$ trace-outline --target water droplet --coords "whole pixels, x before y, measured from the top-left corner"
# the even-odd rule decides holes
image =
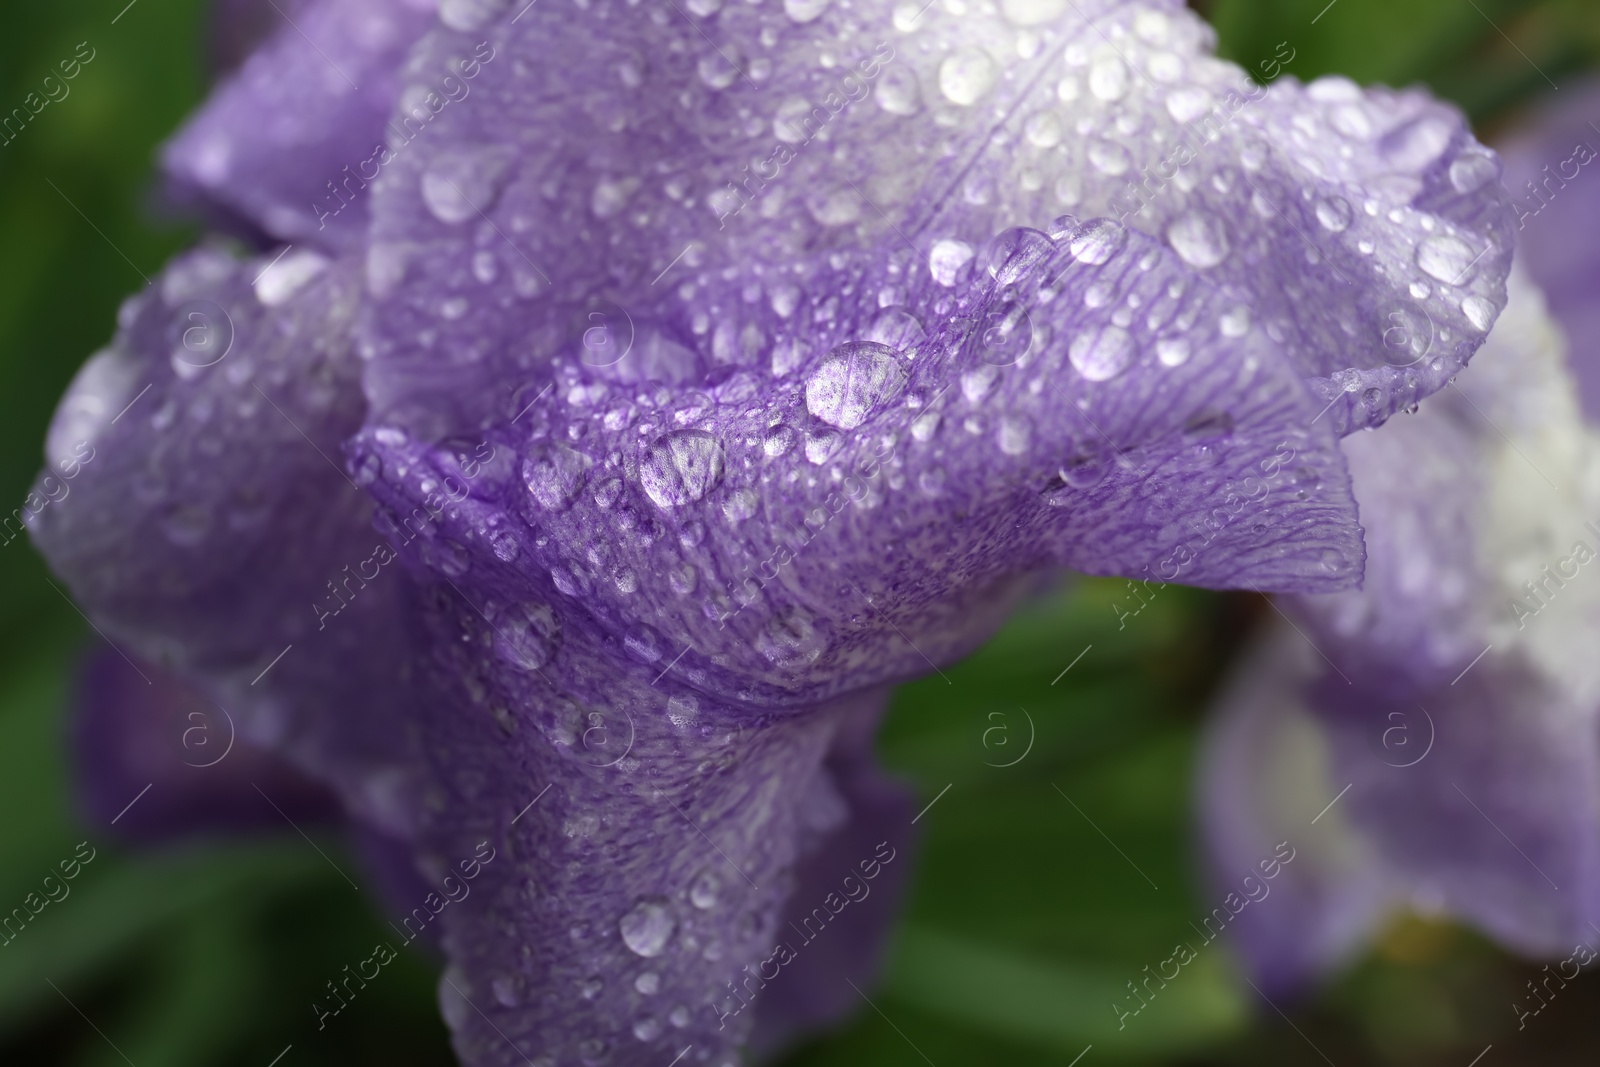
[[[1039,148],[1050,148],[1059,144],[1062,139],[1061,121],[1054,111],[1042,111],[1034,114],[1025,123],[1024,132],[1029,142]]]
[[[1127,244],[1129,237],[1127,229],[1120,223],[1112,219],[1101,218],[1088,221],[1079,227],[1068,240],[1069,253],[1079,262],[1090,265],[1104,264],[1118,254]]]
[[[568,506],[582,487],[587,471],[594,463],[586,454],[561,444],[554,444],[546,448],[541,456],[531,456],[524,461],[522,475],[528,490],[543,507],[553,510]]]
[[[723,515],[730,525],[736,525],[754,516],[758,508],[759,499],[756,493],[748,488],[729,494],[723,505]]]
[[[939,69],[939,83],[941,91],[948,100],[959,106],[970,106],[987,94],[994,84],[998,74],[998,67],[992,57],[980,48],[968,47],[957,51],[944,60]]]
[[[1315,213],[1319,223],[1328,231],[1336,233],[1344,231],[1350,224],[1353,214],[1350,204],[1343,197],[1333,196],[1318,201],[1315,208]]]
[[[684,1028],[690,1023],[690,1014],[687,1007],[681,1005],[674,1008],[669,1014],[668,1018],[671,1025],[677,1028]]]
[[[1460,156],[1452,162],[1449,172],[1451,183],[1457,191],[1463,194],[1470,194],[1500,176],[1500,166],[1493,157],[1477,152],[1470,152]]]
[[[828,8],[830,0],[784,0],[783,5],[786,14],[794,21],[802,24],[818,18]]]
[[[994,237],[985,249],[984,264],[988,274],[1002,285],[1013,285],[1038,263],[1054,251],[1054,244],[1048,234],[1026,227],[1014,227],[1003,231]]]
[[[1025,416],[1008,414],[1001,417],[997,435],[997,442],[1003,454],[1015,456],[1024,454],[1029,447],[1032,425]]]
[[[1054,240],[1059,241],[1064,239],[1079,227],[1080,223],[1076,216],[1069,214],[1063,214],[1053,219],[1047,228],[1048,235]]]
[[[796,433],[790,426],[780,424],[767,430],[763,438],[763,453],[770,458],[778,458],[788,453],[793,446],[796,438]]]
[[[1224,337],[1235,338],[1244,336],[1249,330],[1251,322],[1249,309],[1241,305],[1224,312],[1219,319],[1219,329]]]
[[[661,955],[676,927],[676,922],[664,901],[645,900],[640,902],[619,921],[619,928],[623,941],[630,950],[642,957],[651,958]]]
[[[875,99],[879,107],[886,112],[896,115],[913,115],[921,108],[921,92],[919,83],[913,70],[907,66],[892,66],[882,71],[875,93]]]
[[[914,419],[911,425],[912,436],[916,441],[924,443],[931,439],[941,422],[941,415],[937,412],[927,412]]]
[[[1127,66],[1118,58],[1113,56],[1097,60],[1091,68],[1088,77],[1088,83],[1091,93],[1100,100],[1109,102],[1119,100],[1126,94],[1129,80]]]
[[[440,21],[453,30],[474,31],[484,27],[508,8],[510,0],[440,0],[438,11]]]
[[[423,199],[432,214],[442,222],[457,224],[477,217],[491,209],[510,175],[514,157],[502,147],[461,148],[432,162],[422,176],[420,186]]]
[[[1218,217],[1207,212],[1191,211],[1179,217],[1167,228],[1167,239],[1174,249],[1190,265],[1203,269],[1217,265],[1227,257],[1230,247],[1222,221]]]
[[[719,483],[723,472],[723,450],[715,437],[706,431],[690,429],[667,434],[658,439],[641,462],[639,468],[640,483],[651,500],[664,509],[678,506],[700,500]]]
[[[843,444],[843,436],[834,430],[826,430],[820,433],[808,435],[804,448],[805,457],[813,464],[822,465],[836,453]]]
[[[1059,468],[1059,477],[1069,486],[1076,489],[1091,488],[1104,480],[1111,467],[1105,446],[1099,443],[1085,443]]]
[[[1168,367],[1177,367],[1182,365],[1190,358],[1191,352],[1190,344],[1186,339],[1178,337],[1160,339],[1156,346],[1157,355],[1161,364]]]
[[[868,341],[856,341],[837,346],[806,382],[806,404],[812,415],[832,425],[848,430],[860,426],[878,406],[898,395],[905,382],[905,373],[895,352],[884,345]]]
[[[1470,295],[1462,300],[1461,307],[1463,312],[1474,327],[1479,330],[1489,330],[1495,318],[1495,307],[1489,300],[1477,295]]]
[[[492,979],[491,986],[496,1001],[503,1007],[514,1008],[519,1006],[520,1000],[516,990],[516,979],[504,976]]]
[[[708,869],[701,872],[696,878],[690,888],[689,893],[690,902],[696,909],[709,910],[717,904],[721,886],[720,879],[714,871]]]
[[[637,976],[634,983],[635,990],[644,995],[653,995],[660,989],[660,977],[656,972],[646,971]]]
[[[494,650],[501,660],[515,667],[528,671],[538,670],[549,662],[560,642],[560,625],[550,608],[541,604],[523,603],[494,619]]]
[[[1101,138],[1090,143],[1087,153],[1090,163],[1103,174],[1114,177],[1122,175],[1128,171],[1132,162],[1132,158],[1128,150],[1119,143]]]
[[[644,1018],[635,1023],[632,1029],[635,1037],[641,1041],[651,1041],[660,1035],[662,1028],[660,1023],[652,1018]]]
[[[1466,242],[1454,236],[1436,234],[1424,238],[1417,248],[1415,255],[1416,265],[1431,277],[1451,285],[1460,285],[1467,281],[1477,257]]]
[[[363,486],[373,485],[382,472],[382,462],[379,456],[374,453],[367,453],[355,465],[352,472],[357,483]]]
[[[1069,360],[1085,380],[1102,381],[1115,377],[1129,366],[1135,353],[1133,339],[1127,331],[1113,324],[1077,335],[1069,347]]]
[[[1019,363],[1031,350],[1034,342],[1034,327],[1026,305],[1017,301],[1008,301],[985,312],[979,334],[979,357],[992,367],[1009,366]]]
[[[925,329],[921,320],[914,314],[903,307],[893,306],[885,309],[876,316],[866,334],[866,340],[903,351],[911,348],[925,337]]]
[[[797,605],[791,605],[770,619],[767,626],[757,637],[755,643],[757,650],[774,665],[782,668],[793,669],[815,663],[826,647],[826,638],[816,627],[810,615]]]
[[[951,239],[941,239],[933,244],[929,252],[928,263],[930,272],[937,283],[947,287],[955,284],[963,267],[972,259],[975,253],[972,246],[962,241]]]

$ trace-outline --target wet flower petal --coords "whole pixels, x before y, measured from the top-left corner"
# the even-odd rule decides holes
[[[401,66],[409,48],[433,22],[435,5],[427,0],[315,0],[287,13],[273,11],[272,36],[218,90],[163,151],[163,166],[176,199],[199,202],[222,220],[234,219],[275,239],[337,249],[358,243],[367,223],[367,185],[376,178],[385,159],[380,147],[397,138],[384,127],[403,84]]]
[[[349,330],[357,287],[349,270],[306,252],[242,262],[207,248],[174,260],[151,289],[123,305],[118,339],[83,366],[57,411],[45,449],[51,464],[34,489],[40,499],[56,498],[29,523],[34,543],[117,648],[175,670],[236,717],[242,733],[334,783],[348,803],[393,834],[407,829],[399,797],[405,735],[384,724],[399,714],[402,664],[392,654],[405,645],[396,608],[400,584],[375,563],[391,555],[370,525],[371,502],[335,462],[340,441],[358,427],[365,412]]]
[[[1310,643],[1321,669],[1256,685],[1270,694],[1253,698],[1286,714],[1309,708],[1308,731],[1322,735],[1327,793],[1372,859],[1354,884],[1383,886],[1391,901],[1456,914],[1528,954],[1564,951],[1600,916],[1600,753],[1594,737],[1600,706],[1600,676],[1584,649],[1600,629],[1600,587],[1583,582],[1583,562],[1595,558],[1600,538],[1587,524],[1600,509],[1600,435],[1582,422],[1563,363],[1563,346],[1531,284],[1514,275],[1508,311],[1460,384],[1404,421],[1345,441],[1371,552],[1363,590],[1292,599],[1305,634],[1283,640]],[[1219,727],[1205,788],[1214,797],[1232,794],[1250,740],[1234,721],[1249,713],[1235,708]],[[1326,957],[1278,961],[1264,936],[1251,941],[1252,962],[1264,971],[1301,980]],[[1340,925],[1330,901],[1351,891],[1324,885],[1312,925]],[[1213,800],[1211,837],[1220,841],[1233,831],[1222,802]],[[1276,772],[1263,765],[1243,773],[1258,781]],[[1358,893],[1350,899],[1370,908],[1374,895]]]

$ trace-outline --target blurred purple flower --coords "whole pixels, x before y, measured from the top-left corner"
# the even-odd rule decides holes
[[[1572,239],[1600,217],[1600,174],[1590,170],[1600,138],[1587,116],[1600,115],[1600,91],[1593,89],[1536,117],[1508,144],[1505,174],[1519,217],[1521,255],[1508,306],[1467,374],[1408,418],[1344,440],[1369,551],[1363,589],[1280,600],[1298,625],[1277,626],[1218,701],[1201,781],[1203,816],[1215,876],[1224,881],[1270,842],[1291,838],[1303,857],[1276,903],[1239,918],[1239,948],[1258,981],[1294,990],[1351,956],[1397,908],[1454,915],[1529,956],[1563,957],[1600,930],[1600,679],[1590,647],[1600,630],[1600,589],[1589,566],[1600,554],[1600,438],[1593,420],[1600,412],[1600,263],[1591,242]]]
[[[442,1006],[464,1063],[727,1063],[741,1044],[764,1050],[851,1007],[847,981],[869,982],[909,859],[911,798],[873,767],[870,739],[889,687],[979,645],[1040,573],[1060,569],[1299,593],[1350,588],[1364,558],[1341,438],[1439,390],[1478,347],[1502,305],[1514,223],[1493,156],[1474,143],[1457,113],[1423,95],[1280,77],[1292,46],[1260,62],[1270,90],[1211,56],[1212,32],[1179,4],[1006,0],[1003,17],[795,0],[777,8],[443,0],[436,24],[402,4],[325,0],[267,42],[167,149],[172,181],[292,245],[243,263],[216,247],[185,255],[121,312],[119,337],[81,371],[52,425],[47,456],[93,442],[76,500],[30,523],[37,544],[109,636],[182,673],[338,793],[356,819],[413,842],[425,877],[493,842],[470,903],[444,910]]]

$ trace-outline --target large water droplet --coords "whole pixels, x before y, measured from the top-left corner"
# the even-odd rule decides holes
[[[463,148],[434,160],[423,174],[420,185],[422,196],[431,213],[442,222],[456,224],[478,217],[492,208],[510,175],[514,158],[505,148]]]
[[[1059,469],[1059,477],[1069,486],[1075,489],[1085,489],[1093,487],[1103,481],[1111,467],[1109,456],[1110,449],[1100,442],[1089,442],[1079,447]]]
[[[1461,306],[1463,312],[1474,327],[1480,330],[1488,330],[1494,321],[1495,315],[1494,305],[1486,299],[1477,295],[1470,295],[1463,299]]]
[[[695,879],[689,890],[690,903],[699,910],[709,910],[717,905],[722,882],[714,871],[708,869],[701,872]]]
[[[551,610],[542,604],[523,603],[493,620],[495,652],[500,659],[513,666],[528,671],[538,670],[548,663],[560,642],[560,626]]]
[[[542,455],[530,456],[523,464],[523,479],[529,491],[542,506],[549,509],[558,509],[570,504],[582,487],[588,470],[593,461],[585,454],[562,444],[555,444],[547,448]]]
[[[1321,200],[1316,204],[1315,213],[1320,225],[1328,231],[1336,233],[1344,231],[1350,224],[1353,214],[1349,203],[1342,197],[1332,196]]]
[[[1128,367],[1135,353],[1134,342],[1129,332],[1112,324],[1077,335],[1069,347],[1069,358],[1073,365],[1084,378],[1091,381],[1103,381],[1114,377]]]
[[[941,91],[948,100],[959,106],[970,106],[986,95],[993,86],[998,74],[998,66],[988,53],[976,47],[965,47],[944,59],[939,69],[939,83]]]
[[[1451,183],[1457,191],[1463,194],[1472,193],[1500,176],[1500,166],[1494,158],[1479,152],[1470,152],[1460,156],[1452,162],[1449,172]]]
[[[1046,233],[1026,227],[1014,227],[1003,231],[994,237],[985,249],[984,265],[988,273],[1002,285],[1014,285],[1034,266],[1054,250],[1054,244]]]
[[[784,0],[783,5],[786,14],[794,21],[798,23],[806,23],[818,18],[829,6],[830,0]]]
[[[1125,247],[1129,238],[1127,229],[1116,220],[1105,218],[1091,220],[1081,225],[1068,239],[1069,251],[1078,262],[1090,265],[1105,264]]]
[[[463,31],[479,30],[508,9],[510,0],[440,0],[438,10],[440,21],[452,29]]]
[[[1126,94],[1129,80],[1127,67],[1118,57],[1110,56],[1095,62],[1089,71],[1088,82],[1091,93],[1099,99],[1108,102],[1118,100]]]
[[[884,345],[868,341],[856,341],[838,346],[812,375],[806,384],[806,403],[812,415],[842,429],[854,429],[863,423],[878,406],[898,395],[905,382],[905,373],[895,352]]]
[[[882,71],[875,93],[875,100],[882,110],[894,115],[910,115],[917,112],[921,105],[920,85],[914,72],[909,66],[892,66]]]
[[[1185,363],[1191,355],[1191,347],[1188,341],[1181,337],[1162,338],[1158,341],[1156,347],[1158,359],[1162,365],[1169,367],[1178,367]]]
[[[866,340],[904,351],[916,345],[925,335],[925,329],[920,319],[907,309],[895,305],[885,309],[876,316],[866,334]]]
[[[974,251],[972,246],[962,241],[951,239],[941,239],[933,244],[928,255],[928,267],[933,278],[938,284],[949,287],[955,284],[963,267],[974,257]]]
[[[1417,248],[1415,259],[1417,266],[1431,277],[1452,285],[1460,285],[1467,281],[1478,257],[1466,242],[1454,236],[1436,234],[1424,238]]]
[[[1218,217],[1207,212],[1191,211],[1179,217],[1168,227],[1167,238],[1174,249],[1190,265],[1203,269],[1217,265],[1227,257],[1230,247],[1224,225]]]
[[[676,921],[672,916],[666,903],[652,900],[645,900],[640,902],[620,920],[619,928],[623,941],[631,951],[643,957],[649,958],[661,955],[676,926]]]
[[[757,637],[755,642],[757,650],[775,666],[792,669],[808,665],[816,661],[826,647],[826,639],[816,627],[810,615],[798,606],[790,606],[771,618],[766,627]]]
[[[689,429],[675,432],[658,439],[641,462],[639,469],[640,482],[647,495],[661,508],[671,508],[699,500],[719,483],[723,470],[723,451],[715,436],[706,431]]]

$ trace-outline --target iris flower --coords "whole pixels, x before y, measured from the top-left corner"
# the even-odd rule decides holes
[[[1467,373],[1413,415],[1344,441],[1369,552],[1362,589],[1280,598],[1283,619],[1218,700],[1202,775],[1201,805],[1215,873],[1234,879],[1260,849],[1287,836],[1302,854],[1275,900],[1238,916],[1239,946],[1258,982],[1295,991],[1350,957],[1400,909],[1461,919],[1526,955],[1578,966],[1596,958],[1600,919],[1600,678],[1588,649],[1600,627],[1600,601],[1591,566],[1600,554],[1600,434],[1595,425],[1600,359],[1594,250],[1569,236],[1594,228],[1600,197],[1588,175],[1600,138],[1588,120],[1600,107],[1594,86],[1525,125],[1507,147],[1505,181],[1518,216],[1519,264],[1511,279],[1509,304]],[[1515,1004],[1522,1025],[1543,1007],[1536,994]]]
[[[874,769],[870,745],[889,687],[973,650],[1040,579],[1065,569],[1223,588],[1330,594],[1359,582],[1365,554],[1343,437],[1414,405],[1459,373],[1502,309],[1516,221],[1493,155],[1427,93],[1294,80],[1292,41],[1246,71],[1213,57],[1213,32],[1179,3],[1101,0],[656,2],[311,0],[232,75],[165,150],[172,183],[259,251],[212,243],[180,257],[121,310],[117,338],[84,366],[61,405],[45,449],[51,465],[87,445],[70,505],[42,509],[30,533],[79,602],[117,647],[181,675],[237,718],[242,732],[334,789],[353,819],[407,845],[429,885],[476,864],[471,899],[439,911],[442,1008],[463,1064],[726,1064],[849,1007],[877,958],[912,832],[909,796]]]

